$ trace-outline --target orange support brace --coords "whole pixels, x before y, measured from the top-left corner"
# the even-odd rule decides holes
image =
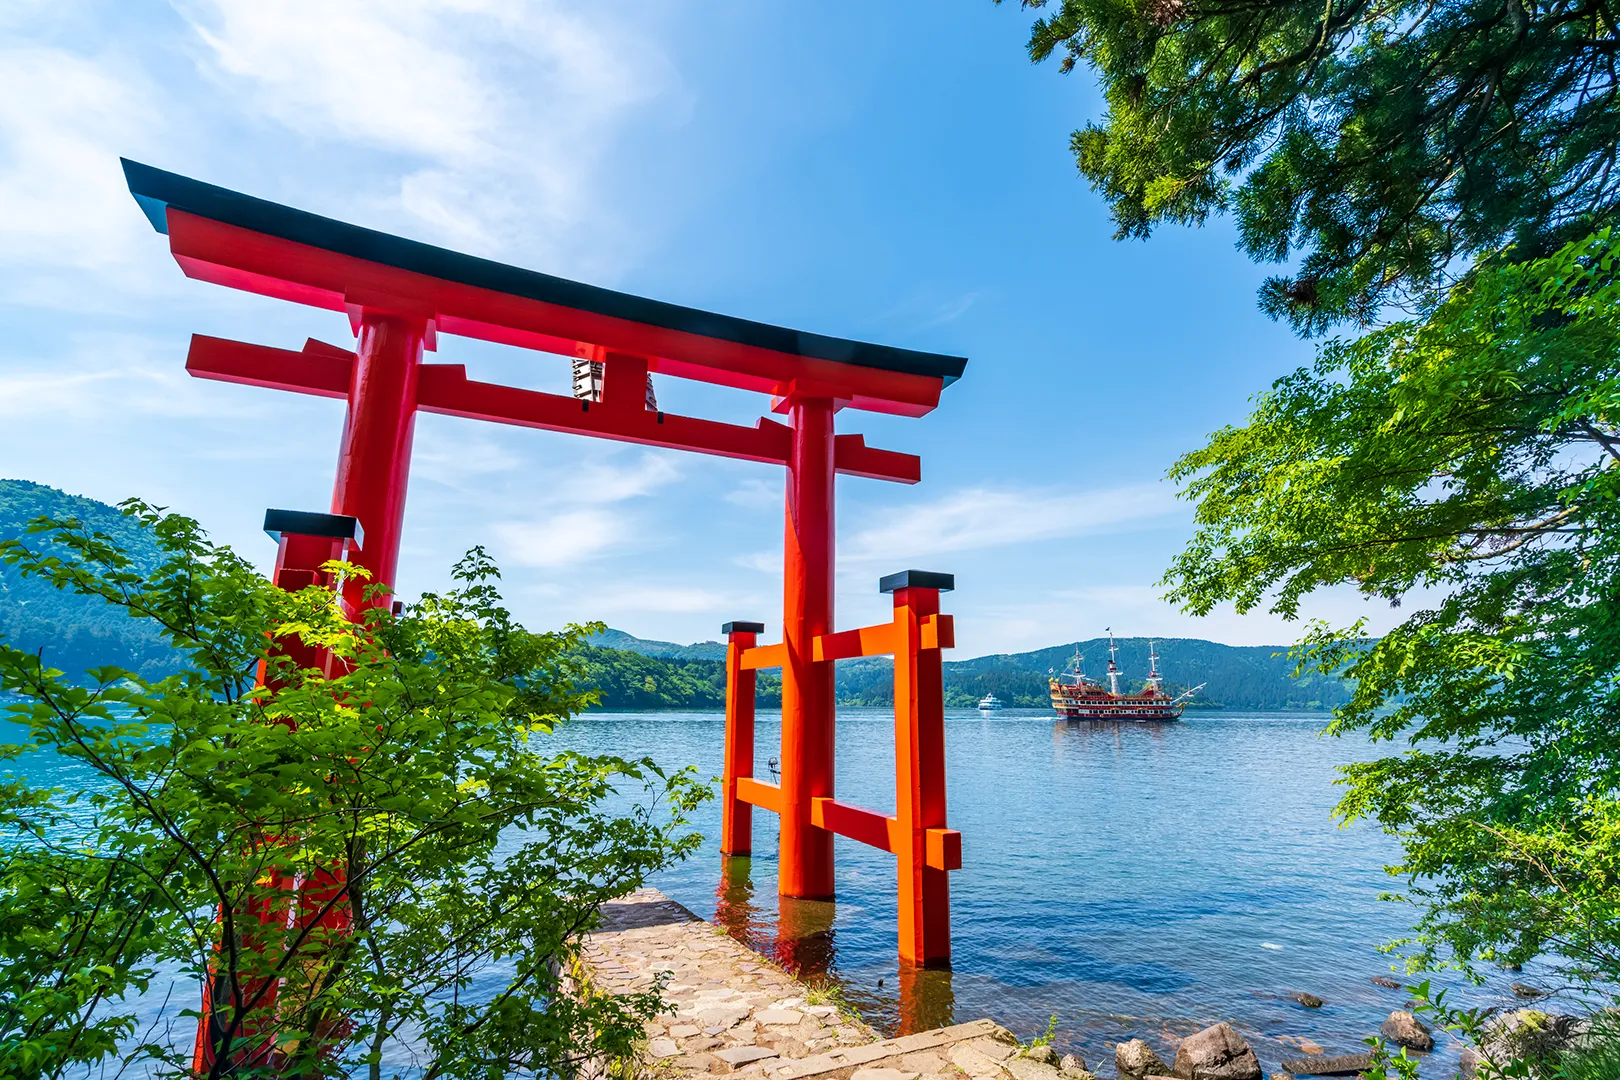
[[[781,810],[781,789],[776,785],[748,777],[743,777],[738,779],[736,796],[740,801],[780,814]]]
[[[753,777],[756,675],[742,664],[744,653],[753,647],[757,634],[763,631],[763,624],[750,622],[728,622],[722,628],[727,637],[727,678],[725,724],[725,755],[722,784],[722,826],[721,851],[723,855],[750,856],[752,835],[752,805],[738,797],[738,784]]]
[[[775,645],[754,647],[743,650],[739,662],[739,667],[743,670],[752,671],[765,668],[782,667],[787,663],[788,655],[785,643]]]

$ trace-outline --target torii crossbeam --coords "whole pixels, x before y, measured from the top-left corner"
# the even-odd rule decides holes
[[[312,340],[296,351],[194,335],[186,369],[199,377],[345,399],[348,405],[330,513],[358,520],[364,540],[350,555],[379,582],[394,585],[416,413],[425,411],[776,464],[787,468],[782,645],[772,657],[783,669],[782,771],[779,893],[789,897],[825,898],[833,896],[834,775],[833,621],[835,473],[912,484],[921,478],[917,456],[867,447],[859,434],[836,435],[834,413],[845,407],[916,417],[929,413],[966,366],[962,358],[839,339],[665,303],[486,260],[319,216],[127,160],[122,163],[131,192],[188,277],[348,315],[356,340],[353,350]],[[603,364],[601,396],[582,399],[471,380],[461,365],[422,362],[442,332]],[[647,407],[648,374],[698,380],[766,394],[787,425],[765,417],[748,426],[670,414]],[[935,791],[923,792],[942,809],[927,825],[939,834],[943,825],[943,768]],[[948,956],[948,937],[912,959],[938,961]],[[344,599],[357,614],[362,602],[358,583]],[[945,867],[944,855],[926,865]]]

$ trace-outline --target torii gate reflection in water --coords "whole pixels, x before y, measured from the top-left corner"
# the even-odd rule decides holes
[[[344,399],[348,404],[329,515],[280,514],[276,580],[290,588],[309,583],[319,562],[344,550],[383,584],[395,581],[415,419],[418,410],[784,465],[787,469],[782,643],[757,647],[761,623],[729,623],[723,853],[740,856],[751,849],[751,805],[780,814],[780,896],[825,899],[834,896],[833,835],[842,834],[898,855],[901,958],[916,965],[946,966],[950,954],[946,871],[960,867],[960,836],[945,827],[940,649],[952,645],[951,617],[938,613],[938,593],[953,586],[949,575],[909,571],[882,579],[896,606],[892,623],[837,634],[834,622],[834,476],[838,473],[910,484],[921,479],[918,457],[866,446],[860,434],[835,435],[833,418],[843,406],[919,418],[937,406],[942,389],[961,376],[966,360],[821,336],[658,302],[484,260],[311,214],[125,160],[128,187],[188,277],[347,314],[357,341],[353,351],[311,340],[295,351],[195,335],[186,365],[194,376]],[[895,653],[897,815],[888,817],[834,800],[834,660],[883,653]],[[583,379],[585,400],[470,380],[461,365],[422,363],[443,332],[601,363],[602,380]],[[764,417],[751,427],[668,414],[650,407],[650,372],[770,394],[772,412],[789,416],[788,426]],[[753,780],[753,672],[777,664],[782,668],[781,787]],[[362,601],[358,582],[344,596],[349,611],[357,617]]]

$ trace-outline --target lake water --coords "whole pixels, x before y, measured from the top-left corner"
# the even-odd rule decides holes
[[[1365,743],[1321,737],[1324,715],[1194,713],[1175,725],[1066,723],[1042,714],[947,713],[948,823],[963,833],[964,867],[951,875],[953,971],[903,974],[897,962],[894,857],[840,837],[836,843],[838,897],[832,904],[777,900],[774,814],[755,811],[755,857],[721,869],[718,803],[706,806],[699,823],[707,841],[702,853],[653,883],[701,916],[731,925],[734,935],[839,987],[877,1025],[891,1032],[991,1016],[1028,1039],[1057,1016],[1057,1045],[1111,1065],[1113,1041],[1140,1035],[1163,1050],[1166,1041],[1225,1018],[1250,1037],[1268,1073],[1306,1041],[1331,1051],[1353,1052],[1408,995],[1369,982],[1392,964],[1377,948],[1409,930],[1412,909],[1377,898],[1394,884],[1382,868],[1397,855],[1392,841],[1366,823],[1341,829],[1333,820],[1335,765],[1374,755]],[[650,756],[666,766],[694,764],[707,776],[720,772],[724,721],[715,714],[591,715],[557,732],[556,741],[579,750]],[[842,708],[838,726],[838,798],[892,814],[894,806],[892,712]],[[1457,1003],[1507,1003],[1511,978],[1534,982],[1534,971],[1454,990]],[[1456,1048],[1441,1034],[1425,1075],[1450,1076]],[[779,727],[760,718],[758,774],[779,743]],[[1291,1000],[1295,991],[1309,991],[1327,1002],[1315,1011]]]
[[[1367,744],[1319,737],[1324,715],[1194,713],[1170,726],[1069,723],[1011,710],[987,719],[967,710],[947,713],[948,823],[963,833],[964,867],[951,875],[953,966],[950,972],[902,972],[897,961],[894,857],[843,838],[836,840],[838,898],[833,903],[777,900],[774,814],[755,811],[755,858],[723,861],[717,852],[719,803],[705,805],[697,823],[707,840],[698,855],[652,882],[702,917],[724,923],[742,940],[818,981],[830,981],[878,1027],[892,1033],[989,1016],[1029,1039],[1057,1017],[1056,1045],[1112,1067],[1112,1042],[1139,1035],[1164,1052],[1169,1041],[1224,1018],[1248,1036],[1268,1073],[1306,1044],[1351,1053],[1407,995],[1369,982],[1392,964],[1378,946],[1408,931],[1412,910],[1377,898],[1393,884],[1382,868],[1396,856],[1394,843],[1366,823],[1340,829],[1331,818],[1336,764],[1374,756]],[[552,748],[652,757],[665,767],[695,765],[706,778],[720,773],[724,721],[716,714],[590,714],[541,739]],[[841,800],[893,813],[893,718],[887,710],[842,709],[838,725],[837,790]],[[1473,988],[1449,980],[1459,1004],[1508,1004],[1512,979],[1536,983],[1536,970]],[[82,783],[75,765],[47,756],[33,756],[27,768],[40,782]],[[1456,1047],[1439,1032],[1441,1044],[1422,1071],[1429,1077],[1452,1077]],[[779,726],[760,717],[757,773],[777,751]],[[1318,995],[1326,1007],[1309,1010],[1291,1000],[1297,990]],[[195,987],[174,988],[188,1006]]]

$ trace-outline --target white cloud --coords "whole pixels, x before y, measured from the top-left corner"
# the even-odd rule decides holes
[[[193,378],[183,369],[183,356],[174,355],[172,344],[137,334],[93,333],[72,336],[61,353],[36,359],[11,356],[0,376],[0,415],[22,420],[71,417],[77,420],[148,418],[209,420],[229,420],[265,414],[269,404],[264,396],[252,393],[218,394],[217,385]]]
[[[128,195],[119,165],[118,154],[146,135],[158,110],[143,77],[116,69],[114,63],[94,60],[51,47],[24,45],[0,50],[0,207],[0,246],[9,265],[102,271],[131,264],[151,229]],[[80,283],[65,291],[51,285],[34,286],[20,274],[9,281],[10,300],[81,307],[90,300]]]
[[[773,483],[757,478],[748,478],[724,496],[726,501],[749,509],[779,508],[784,505],[785,495],[782,481],[779,479]]]
[[[491,528],[498,542],[501,561],[530,567],[563,568],[590,561],[630,543],[635,535],[632,523],[622,515],[594,508],[587,508],[551,514],[539,520],[524,522],[510,521],[497,523]]]
[[[762,573],[780,575],[783,571],[783,552],[779,549],[744,554],[733,557],[732,562],[744,568]]]
[[[719,613],[733,606],[733,598],[730,594],[702,588],[648,584],[634,587],[610,590],[592,598],[593,606],[606,613],[627,612],[639,614],[644,612],[686,614]]]
[[[531,258],[561,259],[561,239],[585,218],[607,214],[596,202],[595,166],[635,111],[679,85],[671,64],[632,24],[619,25],[603,8],[546,2],[513,5],[492,0],[357,0],[338,5],[319,0],[193,0],[183,12],[207,50],[204,70],[253,110],[309,138],[335,140],[405,155],[407,162],[388,201],[447,241],[497,254],[519,247]]]
[[[953,322],[964,314],[986,295],[983,291],[972,291],[940,304],[929,319],[919,329],[930,329]]]
[[[473,421],[458,421],[450,431],[437,426],[419,425],[411,460],[412,480],[421,479],[459,488],[470,479],[513,470],[522,463],[522,458],[499,441],[479,431],[483,425]]]
[[[681,474],[672,452],[643,452],[628,464],[619,464],[610,459],[603,460],[592,457],[566,470],[565,478],[556,490],[558,501],[597,504],[613,503],[660,493],[680,478]],[[591,444],[592,452],[601,453],[599,446]]]
[[[895,562],[952,552],[1001,547],[1059,538],[1112,532],[1167,516],[1178,508],[1172,492],[1162,484],[1143,484],[1104,490],[1077,492],[1054,489],[997,490],[980,488],[961,490],[931,504],[885,510],[880,521],[858,531],[840,553],[841,559],[862,562],[878,561]]]
[[[1367,599],[1351,588],[1337,587],[1321,590],[1307,599],[1300,620],[1286,620],[1263,610],[1240,616],[1227,605],[1197,617],[1179,610],[1163,600],[1163,588],[1155,584],[1116,582],[1047,591],[1030,600],[1026,594],[1009,602],[987,597],[958,615],[958,659],[994,652],[1016,652],[1101,636],[1108,625],[1121,636],[1208,639],[1230,644],[1286,647],[1302,637],[1307,622],[1318,618],[1343,627],[1365,616],[1371,633],[1384,633],[1410,610],[1391,610],[1385,602]]]
[[[458,39],[440,19],[475,14],[466,4],[399,1],[332,4],[318,0],[203,0],[184,13],[200,38],[208,45],[220,73],[251,84],[258,110],[307,135],[332,136],[442,159],[478,154],[498,100],[457,50]]]

